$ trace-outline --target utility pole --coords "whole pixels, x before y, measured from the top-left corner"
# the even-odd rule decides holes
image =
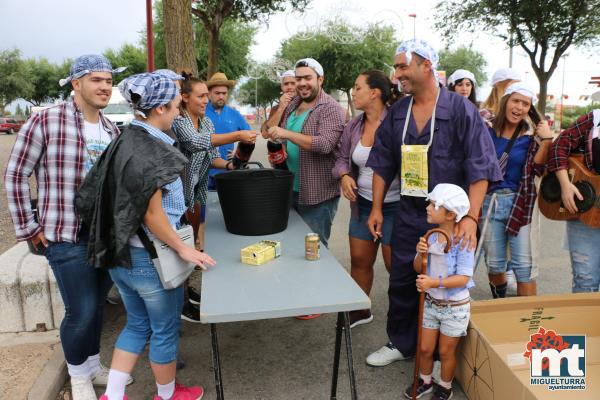
[[[416,17],[417,17],[416,13],[409,14],[409,17],[412,18],[413,18],[413,39],[416,39]]]
[[[513,32],[511,28],[509,35],[509,68],[512,68],[513,66]]]

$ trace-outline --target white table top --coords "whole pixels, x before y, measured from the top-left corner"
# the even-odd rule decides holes
[[[353,280],[348,273],[325,247],[321,245],[321,259],[317,261],[307,261],[304,257],[304,237],[311,230],[292,208],[287,229],[277,234],[264,236],[242,236],[232,234],[226,231],[221,210],[216,193],[210,193],[206,213],[205,251],[217,261],[217,265],[203,273],[200,312],[200,318],[202,323],[216,323],[286,317],[310,314],[339,312],[370,308],[370,300]],[[240,257],[240,249],[261,240],[276,240],[281,242],[282,255],[278,258],[260,266],[241,264]]]

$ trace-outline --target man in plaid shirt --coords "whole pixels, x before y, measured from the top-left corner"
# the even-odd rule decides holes
[[[586,167],[591,171],[600,174],[600,109],[596,109],[581,117],[571,126],[562,132],[553,144],[547,166],[548,170],[555,173],[560,183],[562,203],[570,213],[578,212],[574,197],[583,200],[581,193],[571,181],[568,174],[568,159],[571,154],[583,153]],[[572,293],[599,291],[600,285],[600,236],[600,228],[589,226],[578,220],[568,220],[567,225],[567,234],[573,274]]]
[[[287,162],[288,169],[294,173],[294,206],[298,213],[314,232],[318,234],[323,244],[327,247],[333,220],[339,200],[339,184],[331,172],[335,163],[333,151],[338,145],[345,122],[345,113],[342,107],[322,89],[323,79],[323,68],[317,61],[311,58],[298,60],[295,67],[296,86],[297,94],[286,107],[280,125],[269,128],[266,137],[278,140],[286,140]]]
[[[18,134],[5,172],[5,183],[10,211],[18,241],[29,240],[39,249],[42,245],[57,281],[65,307],[65,315],[60,328],[61,340],[71,380],[74,399],[96,399],[92,384],[106,385],[108,371],[100,363],[99,357],[103,307],[112,282],[107,271],[93,268],[87,263],[87,233],[75,208],[74,199],[77,189],[88,171],[110,142],[119,132],[118,128],[100,112],[108,104],[112,91],[112,74],[125,68],[114,69],[105,57],[97,55],[84,55],[75,60],[70,71],[70,76],[60,81],[61,85],[71,82],[75,93],[73,100],[47,109],[31,116]],[[34,172],[36,177],[38,197],[38,221],[32,214],[29,178]]]

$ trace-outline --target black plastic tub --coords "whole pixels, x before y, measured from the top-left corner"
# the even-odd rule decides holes
[[[215,175],[216,186],[227,231],[234,234],[252,236],[266,235],[281,232],[287,228],[289,213],[292,202],[293,173],[284,170],[259,168],[260,169],[244,169],[220,173]]]

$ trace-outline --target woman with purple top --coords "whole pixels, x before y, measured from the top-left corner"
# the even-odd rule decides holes
[[[352,93],[353,100],[356,108],[364,112],[348,122],[342,134],[340,150],[332,173],[340,182],[342,194],[351,202],[351,217],[349,225],[349,236],[351,256],[351,276],[368,296],[372,287],[374,272],[373,266],[376,259],[379,243],[373,241],[367,222],[372,206],[372,186],[373,170],[365,166],[374,142],[377,128],[387,114],[387,108],[392,98],[391,81],[381,70],[369,70],[362,73],[357,77]],[[390,245],[393,220],[397,204],[400,198],[399,182],[397,178],[391,185],[385,198],[383,209],[384,218],[381,242],[385,267],[389,272],[391,264],[391,249]],[[372,322],[373,318],[370,310],[350,311],[350,327]]]

